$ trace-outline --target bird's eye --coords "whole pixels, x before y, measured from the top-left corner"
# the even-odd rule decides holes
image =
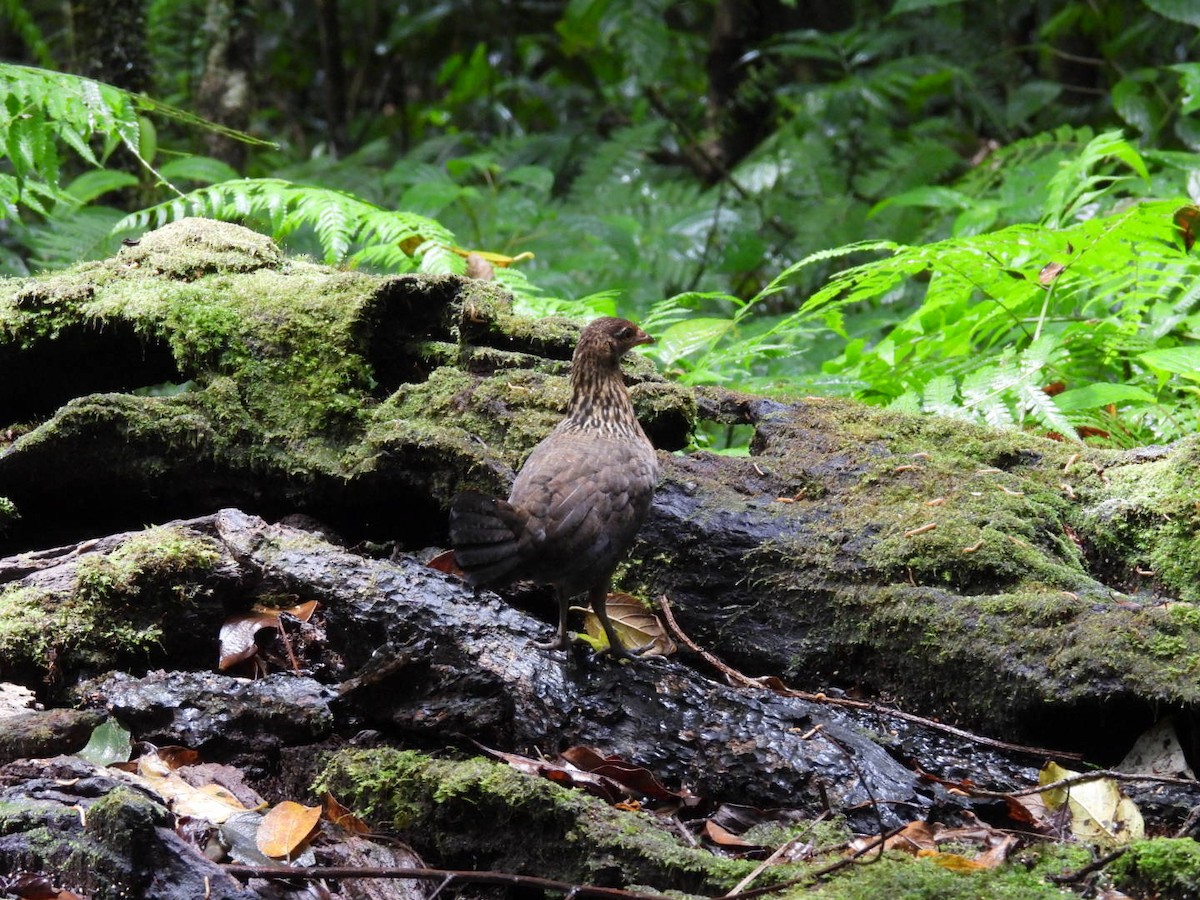
[[[622,326],[616,331],[616,335],[619,339],[623,340],[631,337],[633,332],[631,327],[626,325],[627,326]]]

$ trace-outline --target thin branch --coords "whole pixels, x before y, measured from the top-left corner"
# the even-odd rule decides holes
[[[1083,759],[1082,754],[1016,744],[982,736],[936,721],[866,701],[830,697],[791,689],[774,679],[752,678],[731,667],[714,655],[695,644],[682,630],[675,619],[666,596],[662,595],[659,600],[665,622],[677,640],[699,655],[734,683],[742,686],[769,690],[779,695],[793,697],[815,703],[865,711],[906,721],[958,737],[983,746],[1027,755],[1079,761]]]
[[[887,840],[901,832],[908,825],[900,826],[880,835],[872,842],[854,851],[849,855],[831,864],[802,876],[775,884],[735,894],[731,893],[724,896],[719,900],[747,900],[799,885],[810,885],[853,864],[861,857],[873,849],[879,848],[882,853]]]
[[[666,900],[662,895],[637,893],[619,889],[569,883],[540,877],[492,871],[449,870],[395,867],[329,866],[294,867],[285,865],[261,866],[228,864],[221,867],[228,874],[238,879],[259,878],[280,878],[310,880],[322,879],[335,880],[360,879],[439,880],[444,888],[449,882],[495,884],[526,887],[555,892],[575,897],[598,897],[616,900]]]
[[[1111,779],[1119,782],[1165,784],[1192,788],[1200,790],[1200,780],[1121,772],[1109,769],[1100,769],[1084,773],[1077,773],[1047,784],[1006,792],[998,792],[975,788],[963,788],[974,796],[1001,798],[1012,798],[1036,794],[1102,779]]]
[[[1103,868],[1124,854],[1128,848],[1120,848],[1105,855],[1073,872],[1061,874],[1051,874],[1046,876],[1048,881],[1058,884],[1070,884],[1079,882],[1091,874]]]
[[[811,835],[813,827],[830,815],[827,809],[810,822],[806,823],[807,827],[783,844],[764,860],[748,875],[724,896],[723,900],[737,895],[746,890],[758,877],[766,869],[776,864],[794,848]]]

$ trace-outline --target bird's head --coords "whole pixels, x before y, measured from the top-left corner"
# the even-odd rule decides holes
[[[654,338],[630,321],[613,317],[604,317],[592,321],[581,333],[574,355],[575,361],[585,356],[617,367],[622,356],[634,347],[655,342]]]

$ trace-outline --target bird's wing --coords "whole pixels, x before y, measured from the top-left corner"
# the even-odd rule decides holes
[[[579,442],[566,439],[540,444],[522,468],[509,501],[542,525],[544,532],[529,548],[550,560],[566,565],[602,564],[622,552],[634,536],[648,508],[657,472],[652,451],[630,446],[627,441],[602,440],[593,436]]]

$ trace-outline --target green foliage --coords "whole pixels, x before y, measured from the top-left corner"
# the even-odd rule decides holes
[[[178,194],[170,178],[201,180],[232,175],[232,171],[213,160],[195,156],[177,157],[156,168],[157,133],[146,114],[154,114],[260,145],[266,143],[191,115],[185,111],[87,78],[0,62],[0,134],[0,222],[7,219],[13,232],[30,252],[28,263],[9,254],[9,267],[17,271],[60,265],[113,252],[123,213],[95,201],[118,192],[139,187],[148,178]],[[118,149],[133,161],[137,175],[115,167]]]
[[[327,263],[368,263],[385,270],[410,271],[416,268],[408,249],[430,260],[426,270],[443,271],[452,268],[444,246],[452,242],[452,235],[437,222],[418,214],[388,211],[344,192],[312,186],[297,185],[278,179],[235,179],[197,190],[126,217],[116,226],[120,230],[148,229],[192,215],[225,220],[241,220],[282,240],[302,229],[310,229]]]
[[[1200,64],[1185,62],[1197,41],[1186,4],[1063,4],[1051,11],[1033,0],[986,6],[918,0],[849,3],[824,10],[783,3],[768,27],[708,4],[582,0],[513,17],[468,0],[433,5],[414,14],[355,4],[339,6],[343,37],[336,47],[307,6],[247,30],[244,15],[191,1],[150,3],[147,19],[164,103],[47,69],[0,65],[0,271],[21,272],[111,252],[118,236],[192,214],[239,221],[326,262],[389,272],[463,272],[468,251],[532,259],[495,271],[525,313],[630,314],[660,337],[650,354],[677,379],[786,394],[851,393],[863,400],[1062,434],[1109,434],[1116,443],[1171,439],[1197,425],[1195,271],[1172,215],[1200,191]],[[183,111],[232,87],[215,54],[239,40],[255,41],[258,85],[269,87],[248,111],[251,130],[287,138],[280,146],[249,143],[244,167],[208,156],[213,135],[251,139]],[[57,28],[11,2],[0,9],[34,60],[47,65],[59,51]],[[725,72],[716,65],[721,36],[738,50]],[[340,54],[347,78],[329,68],[330,54]],[[753,131],[740,149],[726,138]]]
[[[858,380],[863,399],[981,420],[993,425],[1035,427],[1073,438],[1080,425],[1112,433],[1115,441],[1168,440],[1195,431],[1199,409],[1190,366],[1199,360],[1188,343],[1200,322],[1195,310],[1200,293],[1194,286],[1200,267],[1187,249],[1173,217],[1185,200],[1148,201],[1056,228],[1067,215],[1112,197],[1125,177],[1098,171],[1103,161],[1115,156],[1144,178],[1145,166],[1130,146],[1109,133],[1095,138],[1075,163],[1060,170],[1065,176],[1050,183],[1042,224],[1010,226],[995,232],[952,238],[920,246],[891,248],[891,257],[841,271],[808,300],[794,318],[798,324],[821,318],[848,340],[842,355],[826,364],[827,371]],[[846,314],[854,304],[886,302],[917,286],[924,293],[919,306],[876,339],[849,334]],[[1052,399],[1046,388],[1053,383],[1068,389]]]
[[[1158,838],[1134,843],[1121,858],[1115,861],[1111,871],[1117,884],[1128,890],[1181,898],[1194,898],[1200,896],[1200,850],[1193,839]]]

